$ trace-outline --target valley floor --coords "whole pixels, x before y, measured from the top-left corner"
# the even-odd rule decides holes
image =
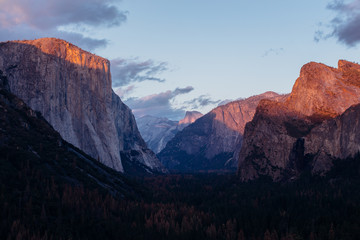
[[[34,169],[23,170],[19,176],[11,176],[12,182],[1,181],[0,206],[1,212],[0,239],[235,239],[360,239],[360,158],[340,163],[326,178],[303,176],[298,180],[288,183],[273,183],[267,179],[262,179],[248,183],[240,183],[233,174],[213,174],[169,175],[139,178],[127,181],[138,194],[122,198],[99,192],[96,188],[57,183],[53,179],[39,176]]]

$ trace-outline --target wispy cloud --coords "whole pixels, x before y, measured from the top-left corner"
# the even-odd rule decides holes
[[[336,16],[328,23],[323,26],[323,29],[319,29],[315,34],[314,40],[317,41],[334,37],[340,42],[350,47],[354,46],[360,42],[360,0],[353,0],[349,2],[345,2],[341,0],[336,0],[328,4],[327,8],[335,12]]]
[[[266,57],[270,55],[279,55],[283,53],[284,52],[284,48],[271,48],[264,52],[263,56],[262,54],[262,57]]]
[[[157,63],[152,60],[143,61],[139,61],[136,59],[126,59],[116,58],[111,61],[111,67],[113,82],[113,87],[125,86],[133,82],[142,82],[147,80],[152,81],[163,82],[166,80],[156,76],[167,70],[168,70],[167,63],[163,62]]]
[[[133,85],[129,85],[131,86],[123,87],[119,87],[114,89],[115,92],[121,99],[126,97],[128,95],[135,90],[135,86]]]
[[[27,39],[37,38],[47,36],[63,38],[76,44],[85,47],[89,50],[107,45],[107,40],[103,39],[95,39],[90,37],[86,37],[81,31],[65,31],[67,26],[72,26],[78,29],[82,27],[86,28],[99,27],[106,27],[117,26],[126,21],[127,17],[127,12],[119,9],[114,5],[119,0],[105,0],[101,1],[97,0],[64,0],[60,1],[56,0],[39,0],[35,1],[21,0],[1,0],[0,17],[0,40]]]
[[[175,97],[179,95],[186,94],[194,90],[194,88],[190,86],[183,88],[177,88],[172,91],[168,90],[168,91],[150,95],[140,98],[133,97],[128,99],[124,101],[133,111],[136,117],[140,117],[145,115],[149,115],[161,117],[166,117],[170,119],[179,119],[183,117],[186,112],[182,109],[174,108],[171,104]]]
[[[193,109],[198,109],[206,106],[218,104],[221,100],[212,100],[211,97],[210,97],[206,95],[202,95],[198,97],[188,101],[186,101],[186,105],[187,104]]]

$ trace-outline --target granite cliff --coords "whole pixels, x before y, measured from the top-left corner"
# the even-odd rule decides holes
[[[323,175],[331,169],[333,165],[333,161],[337,159],[345,159],[349,157],[353,157],[360,152],[360,104],[357,104],[350,107],[342,114],[332,119],[327,120],[318,126],[314,127],[308,135],[304,139],[304,155],[311,160],[311,169],[313,174],[318,174]]]
[[[323,174],[330,169],[334,158],[344,158],[356,154],[360,148],[356,139],[357,119],[357,106],[345,112],[352,105],[360,103],[360,65],[346,61],[340,60],[336,69],[323,64],[311,62],[302,67],[300,74],[293,87],[291,94],[282,102],[276,102],[268,100],[264,100],[259,103],[253,120],[246,125],[243,144],[240,152],[238,173],[241,179],[245,181],[257,178],[262,175],[271,177],[274,181],[278,181],[297,178],[305,169],[310,169],[314,173]]]
[[[195,111],[187,111],[185,116],[182,120],[178,121],[173,121],[166,118],[161,118],[147,115],[136,119],[139,130],[146,143],[148,147],[156,153],[158,153],[165,148],[166,144],[176,135],[176,133],[182,130],[187,126],[194,122],[203,115],[199,112]]]
[[[30,108],[23,101],[9,91],[7,78],[0,69],[0,147],[1,177],[3,182],[11,180],[11,182],[7,183],[8,189],[4,190],[8,195],[11,191],[16,197],[23,191],[23,187],[32,188],[31,193],[39,191],[39,187],[45,189],[44,180],[55,183],[60,187],[67,185],[77,186],[82,185],[87,189],[96,188],[100,191],[104,191],[109,193],[114,196],[119,197],[131,196],[134,192],[127,179],[121,174],[102,164],[71,144],[62,139],[60,135],[43,117],[41,113]],[[23,201],[19,198],[19,202]]]
[[[239,100],[217,107],[179,132],[175,136],[158,155],[159,159],[168,169],[178,171],[187,171],[220,170],[228,168],[232,168],[236,169],[237,163],[237,158],[232,157],[239,151],[242,141],[242,137],[246,123],[252,119],[257,105],[261,99],[267,98],[280,100],[284,97],[273,92],[266,92],[266,93],[248,98],[243,100]]]
[[[178,122],[179,128],[181,130],[188,126],[189,125],[194,122],[199,118],[203,116],[203,114],[197,111],[186,111],[185,116],[185,117]]]
[[[22,99],[33,109],[42,113],[44,117],[61,135],[64,139],[106,165],[119,171],[124,171],[123,165],[124,161],[140,163],[156,171],[163,171],[162,166],[152,151],[148,149],[137,128],[135,119],[130,110],[112,90],[111,85],[110,62],[106,59],[96,56],[60,39],[46,38],[30,41],[13,41],[0,43],[0,68],[8,79],[10,91]]]

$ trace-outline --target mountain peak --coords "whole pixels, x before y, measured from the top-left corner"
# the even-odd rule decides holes
[[[183,119],[179,121],[179,125],[186,124],[190,124],[194,122],[199,118],[202,116],[203,116],[203,114],[197,111],[186,111],[185,117]]]
[[[310,63],[304,65],[301,69],[299,78],[296,80],[291,93],[286,102],[287,107],[292,110],[303,115],[308,116],[318,115],[324,118],[333,117],[340,114],[346,110],[349,106],[359,102],[360,86],[359,78],[360,74],[359,72],[360,66],[356,64],[343,60],[339,60],[339,69],[327,66],[321,63],[310,62]]]
[[[300,71],[300,77],[307,78],[309,78],[309,80],[319,80],[323,79],[320,77],[327,73],[329,74],[336,69],[326,65],[322,63],[313,62],[309,62],[302,67]],[[318,74],[321,74],[321,76],[316,75]]]
[[[221,170],[236,167],[237,163],[237,155],[242,142],[242,137],[245,125],[254,117],[256,107],[261,99],[269,97],[274,100],[282,100],[283,96],[272,92],[268,92],[263,94],[250,97],[245,99],[237,100],[215,108],[176,134],[175,136],[158,155],[164,165],[173,170],[186,171]]]
[[[248,180],[264,175],[270,176],[273,180],[278,181],[283,179],[297,177],[306,166],[305,156],[308,152],[314,158],[309,166],[314,171],[326,171],[332,163],[327,155],[346,157],[357,152],[358,148],[353,144],[356,134],[356,120],[345,117],[343,121],[339,117],[352,105],[360,103],[360,65],[340,59],[338,68],[329,67],[321,63],[311,62],[303,66],[290,94],[284,102],[278,102],[266,100],[262,100],[257,107],[256,113],[251,123],[246,125],[243,146],[239,155],[239,165],[238,172],[243,180]],[[333,121],[334,117],[339,120]],[[354,114],[348,114],[352,116],[358,115]]]

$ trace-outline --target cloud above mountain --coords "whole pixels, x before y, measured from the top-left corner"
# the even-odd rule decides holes
[[[127,12],[119,9],[115,4],[119,0],[105,0],[101,1],[97,0],[64,0],[60,1],[56,0],[39,0],[35,1],[21,0],[0,0],[1,5],[0,12],[0,40],[35,38],[50,36],[63,38],[76,44],[91,50],[99,47],[103,47],[107,45],[107,40],[103,39],[96,39],[86,36],[83,33],[86,29],[96,27],[108,27],[117,26],[126,21],[127,17]],[[71,31],[64,29],[71,27]]]
[[[316,32],[315,36],[315,40],[317,41],[334,37],[340,42],[350,47],[354,46],[360,42],[360,0],[354,0],[345,2],[341,0],[336,0],[328,4],[327,8],[335,12],[336,16],[327,24],[326,23],[325,27],[330,30],[325,30],[321,29]]]
[[[177,88],[171,92],[170,90],[156,94],[149,95],[144,97],[140,98],[133,97],[125,100],[124,102],[132,109],[135,116],[138,117],[149,115],[161,117],[166,117],[170,119],[179,119],[183,117],[185,113],[184,109],[173,108],[172,104],[173,100],[179,95],[185,94],[189,93],[195,89],[191,86],[183,88]]]
[[[213,105],[217,104],[222,100],[212,100],[211,97],[210,97],[206,95],[202,95],[198,97],[188,101],[186,101],[186,105],[187,104],[193,109],[198,109],[209,105]]]
[[[136,87],[134,85],[130,85],[125,87],[114,88],[115,93],[122,99],[126,96],[133,92]]]
[[[163,82],[166,80],[161,78],[157,77],[157,75],[167,70],[168,70],[167,63],[163,62],[157,63],[152,60],[142,61],[135,59],[127,59],[117,58],[112,60],[111,61],[111,69],[113,81],[113,87],[118,87],[127,85],[134,82],[142,82],[147,80],[150,81]]]

